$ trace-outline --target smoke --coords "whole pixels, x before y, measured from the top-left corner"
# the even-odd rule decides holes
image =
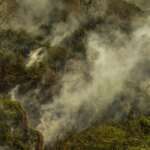
[[[26,64],[27,69],[28,68],[34,66],[32,65],[36,65],[43,61],[44,57],[43,50],[44,52],[43,48],[39,48],[33,51],[31,51],[29,58]]]
[[[77,19],[72,18],[72,16],[69,17],[71,18],[69,18],[67,23],[61,22],[55,25],[54,25],[51,36],[51,41],[50,39],[51,43],[51,46],[56,46],[61,44],[64,39],[71,36],[75,31],[75,30],[79,28],[79,23]]]
[[[5,11],[9,11],[6,16],[3,16],[8,19],[9,19],[9,24],[8,22],[4,25],[14,30],[24,30],[29,33],[37,35],[44,35],[48,33],[46,32],[50,32],[53,36],[48,37],[49,42],[52,38],[52,45],[55,45],[55,43],[58,39],[60,42],[67,37],[78,28],[80,23],[81,24],[86,21],[91,17],[103,17],[107,9],[107,1],[100,0],[100,1],[95,0],[91,2],[92,1],[88,1],[84,0],[83,1],[77,0],[76,1],[72,0],[68,1],[69,0],[41,0],[43,1],[37,0],[14,0],[11,2],[6,2],[8,8],[6,9],[3,6],[2,10],[4,13],[4,8],[6,10]],[[10,9],[8,6],[13,4],[14,5],[16,9],[14,11],[13,9],[9,10]],[[10,11],[13,15],[13,16],[9,18],[7,18],[8,14],[10,14]],[[59,39],[58,38],[59,35]]]
[[[16,30],[24,30],[29,33],[37,35],[48,34],[44,32],[57,32],[56,34],[60,34],[62,33],[62,30],[60,29],[60,33],[58,31],[60,27],[59,24],[63,24],[62,25],[61,27],[63,29],[67,27],[69,24],[74,23],[76,23],[69,20],[72,20],[72,14],[76,12],[75,11],[73,8],[74,5],[73,4],[77,5],[76,2],[68,2],[64,0],[21,0],[17,0],[13,2],[16,3],[17,7],[16,11],[15,12],[15,16],[10,19],[9,21],[9,25],[11,29]],[[63,31],[66,32],[67,32],[67,30]],[[56,31],[53,30],[57,29],[56,30]]]
[[[54,94],[52,100],[48,100],[48,104],[41,103],[43,98],[50,99],[43,94],[39,94],[41,87],[41,80],[37,88],[27,93],[27,94],[22,97],[16,97],[16,93],[18,88],[12,91],[13,99],[21,99],[24,105],[32,104],[33,108],[38,110],[39,114],[31,114],[31,118],[36,120],[40,119],[36,124],[37,128],[44,136],[45,141],[51,143],[55,142],[58,138],[62,138],[69,132],[73,130],[78,131],[82,130],[90,126],[97,121],[101,120],[105,112],[109,111],[111,104],[115,102],[115,97],[125,91],[127,81],[131,79],[138,81],[138,77],[137,73],[139,63],[149,59],[148,57],[150,53],[149,49],[150,45],[149,42],[150,38],[149,29],[150,22],[148,17],[143,18],[138,21],[133,16],[133,21],[125,26],[131,26],[131,30],[128,34],[122,31],[118,23],[110,24],[110,15],[107,19],[106,13],[108,8],[107,1],[84,1],[84,6],[82,2],[81,13],[69,13],[68,7],[72,7],[64,1],[42,0],[44,1],[36,0],[29,0],[21,1],[17,0],[20,6],[16,19],[24,17],[19,20],[24,22],[19,23],[19,26],[26,25],[24,27],[28,29],[28,31],[39,32],[40,26],[43,24],[48,24],[50,22],[52,29],[49,36],[44,40],[48,41],[50,46],[58,46],[63,45],[66,39],[70,40],[77,31],[84,30],[84,36],[82,37],[82,41],[86,50],[86,60],[76,58],[69,60],[65,66],[66,67],[62,73],[59,83],[61,87],[59,94]],[[26,67],[34,66],[37,63],[44,61],[45,57],[49,57],[44,48],[39,48],[31,53],[27,62]],[[105,19],[104,23],[95,22],[98,23],[93,26],[91,21],[87,26],[88,30],[84,25],[92,19],[97,20],[100,18]],[[127,99],[125,103],[127,113],[129,113],[131,104],[133,101]],[[62,15],[53,13],[57,10],[67,12],[67,17],[62,17]],[[118,120],[122,116],[120,110],[115,110],[115,114],[119,114]],[[140,104],[144,111],[145,102],[141,102]],[[75,39],[76,44],[80,43],[81,41]],[[14,22],[18,24],[17,21]]]
[[[41,33],[39,29],[42,24],[46,24],[47,23],[49,14],[52,9],[52,8],[49,2],[51,1],[47,0],[41,0],[43,1],[37,0],[16,0],[17,8],[16,12],[15,13],[15,17],[13,17],[10,21],[10,28],[17,30],[18,30],[22,29],[27,31],[28,32],[33,34],[33,33],[37,34]]]
[[[42,132],[44,136],[46,141],[54,142],[58,137],[64,136],[64,134],[74,129],[80,130],[86,128],[96,121],[101,119],[104,111],[112,104],[116,95],[120,93],[124,90],[126,81],[128,80],[133,69],[137,66],[138,62],[142,61],[146,57],[145,52],[149,53],[149,46],[148,42],[150,37],[148,30],[148,24],[147,24],[140,27],[133,32],[130,38],[118,30],[111,30],[117,41],[114,41],[114,43],[109,42],[110,38],[109,35],[102,36],[96,32],[91,32],[87,33],[87,37],[85,41],[87,52],[87,64],[84,64],[81,60],[70,64],[72,69],[68,72],[64,73],[61,83],[62,83],[62,88],[60,94],[55,96],[53,103],[47,104],[42,106],[42,114],[41,122],[37,128]],[[86,80],[87,74],[85,74],[85,69],[90,77]],[[86,68],[88,63],[91,67]]]
[[[141,9],[142,7],[142,10],[146,11],[150,11],[150,2],[146,0],[125,0],[128,2],[133,3],[140,7]]]

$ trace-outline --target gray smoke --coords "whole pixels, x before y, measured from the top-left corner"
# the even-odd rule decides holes
[[[114,100],[115,96],[123,91],[125,87],[125,83],[129,77],[132,70],[137,64],[140,61],[145,58],[145,50],[148,54],[150,52],[147,46],[150,37],[149,33],[145,30],[149,28],[142,27],[135,30],[130,41],[123,34],[118,31],[112,31],[119,40],[116,42],[122,42],[123,45],[119,46],[113,46],[109,44],[109,37],[107,40],[107,34],[105,37],[101,37],[98,33],[92,32],[87,34],[87,38],[85,43],[87,50],[87,54],[88,62],[90,65],[90,70],[87,72],[91,75],[91,80],[86,80],[84,74],[84,70],[86,66],[82,66],[82,62],[73,62],[75,63],[70,65],[73,67],[73,71],[66,72],[62,78],[62,83],[63,87],[59,96],[55,96],[53,103],[47,104],[42,106],[42,115],[41,122],[37,128],[43,133],[46,140],[51,141],[56,140],[57,138],[73,128],[80,130],[85,128],[91,125],[96,119],[100,119],[102,117],[103,113]],[[125,109],[131,109],[129,107]]]
[[[60,92],[54,94],[52,100],[44,95],[38,95],[41,84],[35,89],[20,97],[17,92],[18,91],[18,87],[12,90],[12,95],[13,99],[20,99],[24,105],[28,105],[30,103],[34,109],[38,109],[38,114],[30,114],[29,112],[32,121],[36,121],[35,125],[37,129],[43,133],[46,142],[56,142],[57,138],[61,138],[73,130],[78,131],[82,130],[90,126],[95,122],[101,120],[104,116],[104,112],[109,112],[110,107],[115,101],[116,96],[122,93],[125,93],[126,83],[131,80],[139,81],[140,87],[143,89],[148,86],[148,78],[143,81],[143,78],[138,77],[137,72],[139,64],[145,60],[149,60],[150,48],[149,42],[150,38],[150,23],[149,16],[133,17],[131,23],[127,18],[127,22],[123,17],[123,21],[119,18],[120,16],[115,13],[111,15],[108,13],[110,8],[109,7],[110,1],[97,0],[89,1],[81,1],[80,13],[78,8],[77,10],[78,5],[74,2],[75,8],[63,1],[43,0],[45,1],[35,0],[31,1],[27,0],[25,1],[18,1],[20,6],[18,11],[20,15],[17,18],[23,17],[24,23],[26,24],[25,28],[30,31],[39,32],[39,29],[42,24],[47,24],[50,20],[52,27],[52,31],[46,40],[52,47],[63,45],[70,47],[65,42],[75,37],[75,33],[81,31],[84,33],[81,37],[85,50],[86,60],[78,58],[74,58],[68,61],[62,74],[59,83],[61,85]],[[29,68],[35,64],[46,60],[50,57],[47,49],[40,48],[31,53],[26,66]],[[131,99],[127,99],[124,103],[121,111],[116,109],[115,112],[115,118],[119,119],[123,116],[122,111],[128,113],[132,110],[131,106],[133,102],[131,93]],[[57,16],[53,14],[55,10],[64,11],[68,11],[66,21],[62,21],[61,14]],[[149,103],[141,100],[139,104],[142,110],[147,111],[146,105]],[[125,23],[126,28],[130,26],[129,34],[121,30],[122,22]],[[45,104],[41,103],[43,97],[49,101]],[[76,40],[75,39],[75,46],[82,41]],[[148,96],[149,94],[149,89],[145,91]],[[116,17],[118,19],[113,22],[113,21]],[[55,18],[57,20],[53,20],[51,17]],[[19,26],[22,27],[22,26],[19,22]],[[142,77],[146,75],[143,73]]]

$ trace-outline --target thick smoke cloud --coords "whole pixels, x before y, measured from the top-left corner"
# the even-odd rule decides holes
[[[82,66],[82,62],[71,64],[74,71],[71,71],[64,74],[62,80],[62,84],[63,86],[60,95],[55,97],[53,103],[48,104],[42,106],[42,110],[43,116],[41,119],[41,124],[38,125],[38,129],[41,130],[44,135],[48,141],[52,141],[57,139],[62,134],[70,130],[75,129],[81,130],[89,126],[96,120],[102,118],[103,112],[107,109],[109,105],[113,103],[115,96],[123,91],[125,87],[125,83],[129,77],[132,70],[137,64],[138,62],[142,60],[145,55],[144,53],[146,50],[149,54],[146,44],[149,39],[150,35],[146,31],[144,26],[134,31],[130,40],[124,35],[117,30],[112,31],[117,38],[116,44],[122,43],[122,46],[110,45],[108,36],[102,37],[98,34],[94,32],[88,33],[87,36],[86,42],[88,62],[90,65],[90,71],[87,71],[90,75],[91,80],[87,80],[84,74],[84,70],[86,66]]]
[[[28,1],[30,0],[22,1],[17,0],[21,8],[17,11],[21,14],[18,18],[23,17],[27,28],[35,32],[39,32],[39,29],[42,24],[47,24],[51,20],[52,30],[49,36],[44,40],[48,41],[50,46],[59,46],[64,44],[65,40],[70,40],[77,31],[84,30],[84,35],[82,39],[83,44],[86,50],[86,60],[78,59],[74,59],[67,62],[65,71],[63,73],[59,85],[61,85],[60,93],[53,96],[53,100],[45,104],[41,104],[41,96],[40,99],[38,93],[40,90],[40,84],[37,88],[21,97],[18,96],[17,89],[16,87],[12,92],[13,99],[21,99],[23,104],[26,105],[32,98],[32,106],[36,109],[38,109],[39,114],[33,115],[30,116],[33,121],[38,120],[35,125],[39,131],[43,133],[46,142],[54,142],[59,138],[61,138],[73,130],[78,131],[85,129],[97,121],[100,121],[104,116],[104,112],[109,112],[109,108],[115,101],[116,96],[122,93],[125,93],[126,85],[127,81],[134,80],[140,83],[143,88],[145,81],[143,83],[143,78],[138,78],[137,72],[139,63],[149,59],[148,57],[150,53],[149,46],[150,34],[149,30],[150,22],[149,17],[145,16],[140,18],[132,18],[132,22],[130,22],[125,26],[131,26],[131,30],[126,33],[121,29],[117,22],[111,24],[111,21],[114,16],[107,16],[108,5],[110,1],[100,1],[96,0],[92,1],[82,1],[80,11],[81,12],[74,12],[80,9],[73,9],[70,4],[69,4],[64,1],[43,0],[45,1],[36,0]],[[31,53],[26,67],[34,66],[34,64],[45,60],[48,55],[47,51],[40,48]],[[121,114],[124,110],[127,114],[130,112],[132,103],[133,103],[132,99],[127,99],[123,104],[128,107],[122,107],[122,111],[111,109],[116,112],[115,119],[119,119],[124,116]],[[63,21],[62,17],[54,15],[54,10],[67,11],[67,16]],[[97,24],[93,26],[91,21],[87,28],[84,25],[92,19],[95,20],[102,19],[106,23],[96,22]],[[144,111],[148,111],[145,106],[147,102],[141,100],[140,105]],[[81,41],[76,41],[78,45]]]

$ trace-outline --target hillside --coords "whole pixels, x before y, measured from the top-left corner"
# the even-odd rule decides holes
[[[150,3],[146,1],[124,0],[21,0],[0,0],[0,150],[104,150],[150,150],[150,61],[149,57],[150,53],[150,15],[148,10]]]

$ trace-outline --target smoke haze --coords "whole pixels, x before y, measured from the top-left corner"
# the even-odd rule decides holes
[[[85,128],[89,126],[96,120],[101,118],[103,113],[114,100],[114,97],[122,91],[123,91],[125,87],[124,84],[129,78],[132,69],[136,66],[138,62],[142,60],[144,55],[144,51],[148,51],[148,49],[145,49],[145,44],[149,39],[149,32],[145,32],[145,28],[142,27],[133,32],[132,38],[130,40],[118,31],[112,31],[118,39],[117,43],[122,41],[123,45],[115,46],[109,45],[109,38],[99,36],[99,34],[92,32],[88,33],[86,41],[88,63],[90,64],[90,71],[88,70],[89,75],[90,73],[91,80],[86,80],[86,77],[84,75],[84,70],[86,66],[80,66],[82,62],[77,63],[76,61],[74,65],[70,64],[74,67],[74,72],[71,71],[64,74],[62,80],[62,84],[63,86],[60,95],[55,97],[53,103],[48,104],[42,106],[43,116],[41,120],[41,124],[38,125],[38,129],[41,130],[44,135],[47,139],[51,141],[57,139],[63,131],[67,131],[73,128],[80,130]]]
[[[51,99],[43,94],[41,96],[39,93],[43,81],[39,81],[39,85],[34,89],[20,97],[18,90],[19,85],[11,91],[12,99],[19,99],[25,106],[31,103],[34,108],[40,114],[31,114],[29,113],[31,120],[37,122],[33,125],[44,135],[45,142],[53,143],[59,138],[63,138],[67,133],[73,130],[78,131],[82,130],[90,126],[97,121],[101,121],[105,115],[104,112],[109,112],[109,108],[116,101],[116,96],[122,93],[126,93],[127,82],[131,80],[140,84],[142,91],[150,79],[144,77],[148,74],[141,73],[141,77],[139,77],[137,72],[141,69],[139,64],[145,61],[149,61],[150,50],[150,46],[149,42],[150,38],[150,19],[148,14],[140,14],[137,8],[135,10],[135,14],[128,18],[121,10],[118,10],[121,14],[116,14],[116,10],[111,10],[112,5],[110,1],[97,1],[99,0],[77,2],[73,1],[72,2],[56,0],[17,0],[19,7],[17,14],[9,23],[17,30],[22,28],[28,31],[29,33],[44,34],[41,28],[42,25],[46,25],[50,31],[44,40],[49,44],[47,45],[52,47],[61,46],[69,49],[74,49],[73,45],[77,45],[82,42],[85,52],[85,60],[81,56],[68,60],[60,76],[59,82],[57,86],[61,87],[59,92],[53,95]],[[31,51],[27,61],[26,67],[29,68],[43,61],[46,63],[49,57],[49,49],[41,47],[32,51]],[[118,120],[122,118],[124,113],[129,113],[132,107],[133,100],[128,99],[123,103],[123,107],[121,111],[112,109],[115,114],[114,119]],[[146,112],[149,101],[140,101],[139,106],[142,111]],[[70,41],[77,36],[75,36],[77,32],[81,32],[79,40],[78,39],[70,45],[65,41]],[[120,5],[120,1],[114,0],[114,5]],[[46,104],[42,103],[42,99],[46,99],[48,101]],[[143,91],[147,94],[149,94],[149,90]],[[141,5],[139,2],[136,6]],[[143,4],[141,8],[145,8]],[[124,5],[123,8],[128,6]],[[123,30],[128,30],[127,32]]]

